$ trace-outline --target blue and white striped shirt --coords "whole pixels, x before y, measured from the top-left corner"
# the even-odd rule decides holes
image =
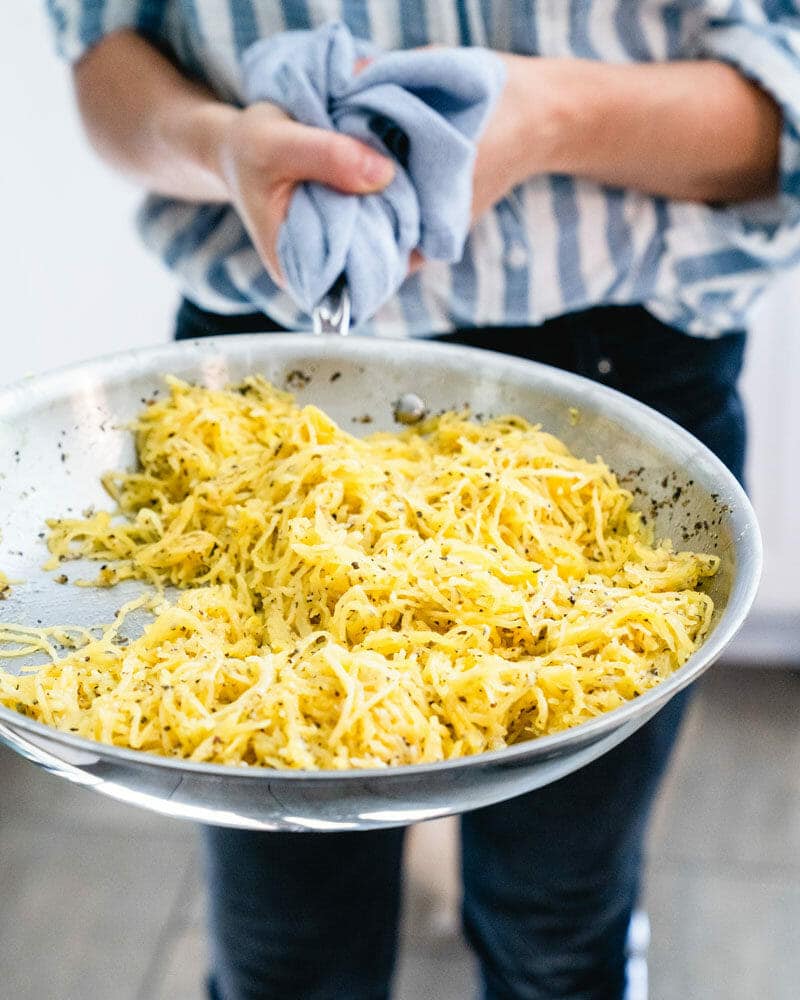
[[[425,336],[467,326],[537,324],[550,317],[598,304],[642,304],[663,321],[699,336],[715,336],[746,325],[748,310],[775,271],[800,262],[800,0],[407,0],[46,0],[62,55],[74,61],[110,31],[129,26],[170,49],[186,73],[207,83],[224,101],[241,102],[240,54],[257,39],[283,30],[306,29],[336,18],[388,50],[432,43],[489,48],[550,57],[578,57],[619,63],[713,57],[731,63],[773,95],[783,110],[780,195],[768,200],[720,207],[664,200],[560,175],[538,176],[521,185],[476,224],[458,265],[430,264],[412,277],[362,332],[394,336]],[[150,195],[139,217],[144,241],[175,274],[183,293],[202,308],[227,314],[263,311],[285,327],[308,328],[309,320],[268,277],[234,209],[223,205],[198,205]]]

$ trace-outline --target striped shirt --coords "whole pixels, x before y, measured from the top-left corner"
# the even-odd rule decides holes
[[[575,57],[621,63],[698,58],[722,59],[753,79],[775,98],[783,111],[779,194],[773,198],[727,206],[671,201],[561,175],[537,176],[522,184],[475,225],[459,264],[431,263],[407,280],[397,295],[360,332],[390,336],[425,336],[468,326],[538,324],[547,318],[601,304],[642,304],[663,321],[694,335],[712,337],[745,326],[749,309],[774,272],[800,262],[800,0],[371,0],[46,0],[61,54],[74,61],[110,31],[130,26],[169,51],[188,75],[206,82],[224,101],[241,102],[240,59],[252,42],[279,31],[310,28],[331,20],[342,19],[354,33],[390,50],[439,43],[553,57]],[[230,206],[193,204],[151,195],[142,208],[138,221],[145,242],[175,274],[184,295],[202,308],[226,314],[262,311],[287,328],[309,328],[309,319],[269,279],[235,211]]]

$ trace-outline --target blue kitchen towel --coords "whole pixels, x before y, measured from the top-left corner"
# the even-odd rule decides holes
[[[397,164],[396,177],[383,193],[363,196],[345,195],[317,183],[300,184],[293,195],[286,220],[279,235],[278,254],[289,293],[310,314],[343,273],[350,289],[353,326],[372,317],[406,279],[410,252],[418,247],[427,259],[455,262],[461,258],[469,228],[476,143],[505,82],[505,69],[500,59],[486,49],[434,49],[383,53],[371,44],[354,38],[345,24],[331,23],[313,31],[291,31],[257,42],[243,54],[243,85],[247,102],[271,101],[301,123],[350,135],[393,157]],[[355,75],[355,61],[366,56],[375,61]]]

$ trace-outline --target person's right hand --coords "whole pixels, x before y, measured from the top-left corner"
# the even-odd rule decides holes
[[[340,134],[299,124],[273,104],[257,103],[231,115],[222,131],[217,152],[218,168],[229,195],[269,274],[280,287],[284,284],[277,255],[278,233],[287,213],[292,193],[297,185],[305,181],[315,181],[345,193],[366,194],[383,190],[395,176],[393,162],[357,140]]]

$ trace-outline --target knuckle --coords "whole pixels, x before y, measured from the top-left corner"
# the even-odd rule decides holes
[[[368,153],[359,143],[341,136],[331,136],[331,142],[329,148],[330,164],[336,174],[344,181],[359,179],[362,174],[367,161]]]

